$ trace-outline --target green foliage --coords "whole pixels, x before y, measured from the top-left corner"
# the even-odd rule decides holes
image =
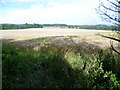
[[[105,51],[108,53],[104,53],[100,54],[99,55],[100,60],[103,62],[103,69],[107,71],[113,71],[111,72],[116,73],[117,77],[120,78],[120,71],[119,73],[120,67],[120,55],[115,55],[117,54],[112,52],[114,51]]]
[[[1,27],[0,29],[4,30],[9,29],[21,29],[34,28],[43,28],[43,25],[39,24],[29,24],[25,23],[27,24],[0,24],[2,25],[2,29]]]
[[[118,26],[113,26],[101,25],[70,25],[67,27],[71,28],[84,29],[89,29],[102,30],[107,30],[118,31]]]
[[[43,24],[45,28],[46,27],[67,27],[67,25],[65,24]]]
[[[103,80],[107,80],[106,81],[105,85],[103,82],[104,85],[102,87],[110,89],[109,88],[111,89],[116,88],[119,84],[117,80],[116,79],[116,75],[111,72],[107,72],[104,74],[104,78],[106,78]]]
[[[100,89],[118,89],[119,87],[119,83],[116,78],[116,75],[111,72],[112,71],[106,72],[101,68],[100,67],[97,71],[96,69],[96,73],[95,73],[91,76],[92,75],[89,76],[91,80],[89,81],[93,81],[89,83],[90,87],[93,86],[92,88],[95,87],[93,88]]]
[[[120,79],[117,75],[118,71],[117,71],[113,73],[112,69],[106,70],[108,69],[104,69],[107,65],[112,66],[117,65],[113,63],[109,64],[110,63],[105,63],[104,60],[110,60],[112,61],[113,59],[112,57],[115,57],[113,53],[109,53],[104,54],[104,52],[100,52],[99,51],[98,56],[89,56],[86,52],[86,54],[79,53],[75,53],[72,49],[65,47],[56,47],[52,45],[48,45],[47,47],[42,48],[38,51],[35,51],[30,48],[23,48],[4,44],[3,47],[3,53],[2,57],[3,61],[2,60],[3,68],[3,78],[2,76],[3,82],[3,88],[56,88],[60,87],[67,88],[81,88],[100,89],[117,89],[119,85],[119,81]],[[108,59],[109,54],[112,56]],[[116,66],[116,67],[120,67],[120,66]]]
[[[107,30],[118,31],[118,29],[119,31],[118,26],[112,26],[114,25],[109,26],[105,25],[73,25],[59,24],[37,24],[33,23],[35,24],[31,24],[25,23],[27,24],[0,24],[0,29],[4,30],[11,29],[22,29],[33,28],[37,28],[50,27],[55,27],[68,28],[82,29],[89,29],[102,30]]]
[[[2,58],[3,62],[2,60],[3,72],[3,86],[7,87],[5,88],[10,87],[21,87],[21,84],[23,87],[28,85],[26,85],[29,81],[30,83],[29,76],[30,78],[30,73],[32,73],[34,66],[33,64],[36,62],[36,58],[34,56],[35,53],[28,52],[31,50],[28,51],[20,48],[15,48],[12,46],[7,47],[9,46],[7,45],[2,47],[4,48],[2,49],[4,49],[2,54]],[[9,47],[11,49],[8,49]],[[24,82],[25,82],[26,82],[25,84]],[[23,82],[24,84],[23,86]],[[25,52],[27,53],[24,53]]]

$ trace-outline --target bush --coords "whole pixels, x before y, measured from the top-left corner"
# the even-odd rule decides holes
[[[67,88],[82,88],[101,89],[114,89],[118,88],[119,84],[118,80],[120,79],[116,76],[117,70],[114,74],[112,71],[105,69],[105,64],[109,65],[103,61],[107,60],[109,54],[104,54],[102,51],[99,56],[100,57],[96,56],[92,57],[84,54],[79,53],[75,53],[72,49],[68,48],[49,46],[42,48],[38,51],[35,51],[30,48],[23,48],[10,45],[3,45],[3,53],[2,57],[3,61],[3,88],[56,88],[60,87]],[[111,56],[112,58],[112,53]]]

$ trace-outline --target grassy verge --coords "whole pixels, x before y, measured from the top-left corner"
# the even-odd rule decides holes
[[[80,50],[79,47],[73,47],[69,46],[65,47],[66,46],[62,47],[51,45],[49,45],[37,51],[33,50],[32,48],[28,48],[18,47],[11,44],[3,44],[2,60],[3,70],[3,77],[2,75],[3,83],[3,88],[59,88],[57,87],[66,88],[81,88],[102,89],[120,89],[120,85],[119,87],[120,81],[120,76],[119,78],[120,72],[119,73],[120,66],[120,62],[119,60],[120,56],[119,56],[114,53],[108,51],[104,51],[100,49],[93,51],[89,48],[89,49]]]

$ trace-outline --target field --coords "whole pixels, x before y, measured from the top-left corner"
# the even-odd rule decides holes
[[[110,40],[99,36],[96,34],[100,33],[106,35],[111,35],[112,37],[116,37],[116,35],[114,35],[112,31],[96,30],[74,29],[67,29],[49,28],[45,28],[41,29],[35,28],[37,29],[32,29],[12,30],[8,30],[0,31],[1,33],[2,31],[2,37],[3,51],[2,56],[3,62],[2,60],[3,68],[3,88],[77,88],[104,89],[120,89],[120,71],[119,73],[120,66],[120,62],[119,60],[120,56],[110,50]],[[114,42],[114,43],[117,48],[117,42]]]
[[[110,35],[109,34],[113,35],[111,34],[113,33],[112,31],[98,30],[93,30],[77,29],[66,29],[50,28],[44,28],[42,29],[30,29],[14,30],[5,30],[1,31],[2,33],[3,42],[5,41],[9,41],[14,42],[14,41],[19,43],[19,45],[24,45],[22,44],[29,46],[34,44],[35,45],[40,42],[44,40],[42,39],[46,40],[51,43],[60,44],[62,45],[67,44],[65,45],[70,44],[78,44],[82,41],[94,42],[95,44],[95,42],[100,44],[101,46],[104,43],[103,47],[104,46],[108,46],[109,42],[109,40],[96,35],[97,34],[99,33],[107,35],[106,34]]]
[[[3,37],[6,38],[18,37],[27,38],[36,38],[40,37],[53,36],[59,36],[74,35],[93,35],[99,33],[107,33],[105,32],[110,33],[111,33],[111,31],[99,30],[94,30],[80,29],[66,29],[68,28],[64,29],[52,28],[36,28],[38,29],[34,28],[32,29],[26,29],[18,30],[20,29],[16,30],[1,30],[2,34],[3,32]]]

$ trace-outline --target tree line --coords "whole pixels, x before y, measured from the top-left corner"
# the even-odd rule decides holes
[[[74,25],[60,24],[37,24],[33,23],[35,24],[31,24],[25,23],[27,24],[0,24],[1,25],[1,29],[3,30],[12,29],[21,29],[34,28],[38,28],[51,27],[55,27],[68,28],[82,29],[90,29],[103,30],[108,30],[117,31],[118,30],[118,26],[112,25],[107,26],[109,25]]]
[[[1,29],[5,30],[8,29],[21,29],[34,28],[43,28],[43,25],[41,24],[31,24],[25,23],[27,24],[1,24],[2,29],[1,27]]]
[[[73,25],[70,25],[67,27],[71,28],[84,29],[90,29],[103,30],[110,30],[114,31],[118,30],[118,26],[113,25],[107,26],[109,25],[79,25],[81,26],[75,25],[77,26]]]

